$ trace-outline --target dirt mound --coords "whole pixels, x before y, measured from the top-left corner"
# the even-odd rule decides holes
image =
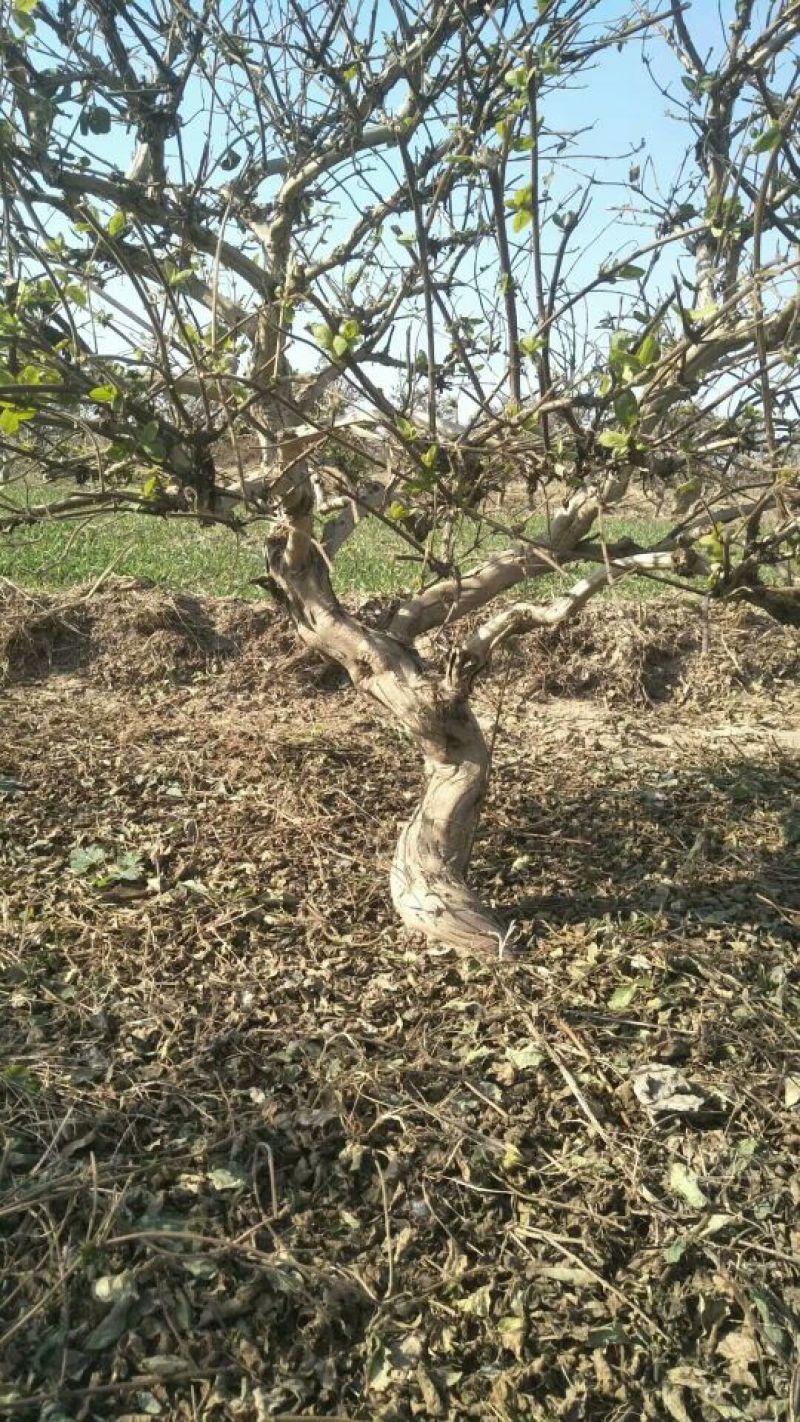
[[[526,688],[531,693],[573,697],[598,696],[608,701],[641,703],[698,701],[707,704],[734,691],[779,691],[797,684],[800,673],[800,636],[795,628],[781,626],[768,615],[743,606],[719,605],[709,607],[679,598],[640,603],[610,602],[592,607],[575,622],[551,632],[543,631],[520,644],[511,655],[524,663]]]
[[[56,674],[78,672],[107,687],[138,687],[161,683],[182,684],[208,674],[222,674],[231,690],[275,685],[289,675],[326,689],[340,685],[344,675],[302,649],[285,617],[269,603],[229,598],[202,598],[166,590],[141,579],[109,579],[101,589],[49,595],[0,586],[0,675],[7,685],[37,682]],[[597,697],[614,702],[707,701],[735,691],[777,691],[796,683],[800,674],[800,638],[795,628],[783,628],[766,614],[745,607],[711,606],[676,598],[643,603],[608,602],[591,607],[572,625],[524,638],[510,653],[527,696]]]
[[[180,684],[233,662],[252,667],[296,656],[297,644],[290,630],[268,605],[231,598],[204,599],[167,590],[142,579],[109,579],[101,589],[60,595],[31,594],[9,586],[0,590],[3,625],[0,635],[0,673],[7,684],[40,681],[54,674],[82,672],[108,686],[131,686],[167,681]]]

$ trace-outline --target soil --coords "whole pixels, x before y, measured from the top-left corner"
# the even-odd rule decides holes
[[[708,1422],[800,1418],[800,1191],[796,1166],[800,1137],[800,639],[759,614],[675,603],[608,604],[562,632],[530,639],[500,660],[479,704],[495,739],[493,784],[475,851],[474,882],[515,928],[516,955],[480,962],[421,946],[397,929],[386,878],[398,825],[413,804],[420,773],[406,741],[306,654],[271,606],[195,600],[120,580],[91,593],[49,598],[7,590],[2,637],[0,1015],[0,1416],[85,1419],[441,1418]]]

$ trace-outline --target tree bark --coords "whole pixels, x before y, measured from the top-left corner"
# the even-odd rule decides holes
[[[406,927],[457,950],[498,954],[504,935],[501,924],[467,886],[466,877],[477,823],[489,776],[489,751],[479,723],[468,703],[469,684],[463,677],[446,673],[443,678],[425,665],[415,649],[384,632],[366,627],[340,605],[332,589],[326,561],[313,537],[311,524],[312,496],[299,487],[286,503],[292,506],[290,529],[274,536],[267,545],[271,589],[289,612],[304,644],[342,664],[357,688],[382,707],[409,734],[424,758],[424,786],[416,811],[400,833],[390,874],[392,902]]]

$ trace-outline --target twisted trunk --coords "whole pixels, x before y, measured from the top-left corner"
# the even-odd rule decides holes
[[[407,927],[454,948],[497,954],[505,936],[502,927],[465,882],[474,837],[489,776],[489,752],[480,726],[469,706],[455,698],[440,713],[435,735],[425,738],[425,787],[416,813],[400,833],[390,876],[393,903]]]
[[[468,704],[469,682],[448,671],[443,678],[424,665],[416,650],[384,632],[366,627],[340,605],[330,585],[328,566],[312,536],[311,519],[312,499],[296,490],[290,528],[271,539],[267,549],[271,589],[288,610],[304,644],[345,666],[355,686],[386,710],[406,730],[423,755],[425,783],[418,807],[400,834],[389,879],[395,908],[407,927],[437,942],[464,951],[498,953],[504,929],[468,887],[465,878],[489,773],[489,751],[479,723]]]

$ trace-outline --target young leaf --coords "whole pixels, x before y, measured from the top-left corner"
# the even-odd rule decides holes
[[[107,230],[110,237],[115,238],[122,235],[125,231],[128,224],[126,215],[122,210],[117,210],[112,215],[108,223]]]
[[[620,450],[627,447],[628,440],[628,436],[623,433],[615,431],[605,431],[597,436],[597,442],[601,447],[613,450]]]
[[[88,393],[90,399],[98,403],[112,403],[117,397],[119,393],[116,387],[108,384],[93,387]]]
[[[520,338],[518,342],[520,353],[533,358],[537,353],[543,349],[545,343],[543,339],[532,335]]]
[[[639,409],[637,400],[632,390],[624,388],[616,397],[614,401],[614,409],[617,420],[626,430],[632,428],[639,419]]]
[[[100,846],[95,844],[84,847],[78,847],[72,850],[69,857],[69,868],[74,874],[82,876],[106,861],[106,851]]]
[[[34,409],[22,409],[6,406],[0,415],[0,432],[10,436],[16,435],[19,429],[20,424],[35,417],[38,411]]]
[[[661,353],[660,342],[654,332],[649,332],[644,338],[638,348],[636,354],[642,366],[645,367],[651,364],[659,358]]]
[[[190,281],[195,274],[193,268],[189,267],[184,269],[174,270],[168,273],[168,282],[170,287],[174,288],[178,288]]]
[[[141,853],[134,851],[125,851],[107,868],[106,875],[109,881],[119,881],[136,882],[144,877],[143,868],[143,859]]]
[[[327,324],[323,323],[315,323],[307,327],[310,333],[320,344],[326,350],[331,350],[333,344],[334,334]]]
[[[753,143],[752,148],[753,153],[760,153],[770,151],[778,146],[782,140],[783,135],[782,130],[779,124],[772,124],[757,137]]]
[[[716,303],[709,303],[704,306],[690,310],[688,314],[691,319],[699,322],[711,319],[717,313],[718,309]]]

